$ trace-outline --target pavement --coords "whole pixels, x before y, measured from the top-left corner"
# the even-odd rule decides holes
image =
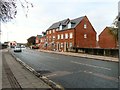
[[[24,88],[35,90],[51,90],[52,88],[52,87],[36,76],[28,70],[22,65],[17,61],[15,59],[7,50],[3,50],[2,53],[2,62],[0,58],[0,67],[2,64],[2,75],[0,72],[0,80],[2,79],[2,83],[1,82],[0,83],[1,84],[2,84],[2,87],[1,86],[0,84],[0,87],[0,88],[4,89],[3,90],[7,88],[7,89],[14,88],[20,88],[18,89],[23,90]]]
[[[50,53],[59,54],[65,55],[78,57],[89,58],[97,60],[108,61],[115,62],[119,62],[119,58],[109,57],[105,56],[93,55],[87,54],[79,53],[65,52],[61,52],[55,51],[45,50],[39,49],[38,51]]]
[[[2,51],[0,49],[0,90],[2,89]]]

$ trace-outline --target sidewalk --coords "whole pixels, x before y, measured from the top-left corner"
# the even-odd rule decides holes
[[[3,90],[6,88],[23,88],[18,90],[20,90],[27,88],[29,90],[29,89],[36,90],[42,90],[40,89],[45,90],[51,90],[51,87],[39,78],[29,71],[14,59],[7,51],[3,51],[2,54],[2,86]]]
[[[52,53],[59,54],[66,55],[79,57],[88,58],[99,60],[105,61],[118,62],[119,62],[119,59],[117,58],[104,56],[95,55],[85,54],[78,53],[66,52],[59,52],[55,51],[43,50],[38,50],[38,51]]]
[[[0,50],[0,90],[2,89],[2,50]]]

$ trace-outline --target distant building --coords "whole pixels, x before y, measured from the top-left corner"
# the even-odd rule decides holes
[[[117,40],[115,38],[110,32],[110,27],[107,27],[100,33],[99,38],[99,47],[102,48],[114,49],[117,48],[118,44]]]
[[[40,37],[41,39],[42,35],[37,35],[36,38],[36,44],[39,44],[40,42]]]
[[[40,38],[39,48],[42,49],[47,50],[47,45],[48,45],[46,41],[46,36],[44,36]]]
[[[15,41],[10,41],[8,44],[9,47],[14,48],[16,45],[17,47],[17,42]]]

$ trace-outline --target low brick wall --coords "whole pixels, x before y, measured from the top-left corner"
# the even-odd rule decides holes
[[[98,55],[105,56],[114,57],[118,58],[119,54],[119,49],[108,49],[94,48],[71,48],[73,49],[68,49],[69,52],[84,53],[87,54]]]

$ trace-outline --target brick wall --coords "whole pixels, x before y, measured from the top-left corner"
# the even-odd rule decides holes
[[[70,48],[74,46],[74,29],[69,29],[67,30],[58,31],[56,34],[56,40],[55,41],[56,45],[56,49],[59,51],[67,51],[69,47]],[[68,34],[68,38],[66,38],[65,34]],[[58,35],[60,35],[60,39],[58,39]],[[72,32],[72,37],[70,37],[70,35]],[[62,38],[61,34],[62,36],[63,34],[63,40]]]
[[[76,33],[75,31],[76,35],[76,41],[75,39],[76,43],[76,47],[83,48],[95,48],[96,46],[96,32],[90,22],[86,16],[81,22],[82,23],[78,23],[80,24],[75,28]],[[86,28],[84,28],[84,24],[86,24]]]
[[[112,48],[110,49],[115,48],[116,48],[117,44],[117,42],[116,42],[114,37],[111,33],[110,35],[110,31],[108,27],[106,27],[101,33],[99,36],[99,47],[102,48]]]

